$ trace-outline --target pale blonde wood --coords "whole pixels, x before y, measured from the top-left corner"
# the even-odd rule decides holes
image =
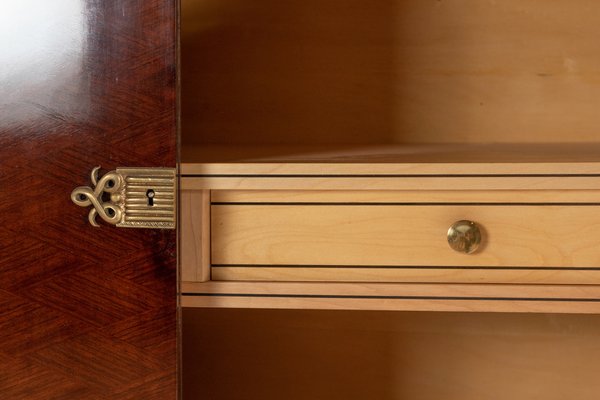
[[[329,203],[345,203],[349,202],[364,203],[500,203],[600,203],[600,190],[530,190],[508,191],[318,191],[314,190],[298,191],[270,190],[218,190],[211,193],[211,198],[213,203]]]
[[[304,295],[317,296],[339,296],[356,297],[375,296],[392,297],[396,296],[413,297],[444,298],[471,298],[482,299],[486,298],[499,299],[576,299],[593,301],[600,300],[600,285],[556,285],[494,284],[447,284],[413,283],[402,284],[396,283],[331,283],[313,282],[308,283],[300,282],[212,282],[182,282],[181,289],[183,295],[196,294],[229,295],[233,294],[300,296]]]
[[[556,175],[571,174],[600,174],[600,143],[588,143],[484,144],[419,144],[364,146],[254,146],[185,146],[182,151],[182,174],[230,174],[245,175],[262,174],[266,175],[279,174],[356,174],[360,175],[383,174],[552,174]]]
[[[555,284],[596,285],[600,284],[600,270],[537,270],[535,268],[524,270],[466,269],[421,269],[417,268],[401,269],[392,269],[371,267],[359,268],[346,268],[342,267],[330,268],[276,267],[220,266],[211,268],[212,280],[217,281],[255,281],[288,282],[292,281],[313,282],[391,282],[420,283],[424,282],[435,283],[509,283],[532,284]]]
[[[185,178],[195,175],[202,176],[215,176],[224,175],[241,176],[258,175],[262,176],[297,175],[327,176],[348,175],[366,176],[381,175],[403,176],[422,175],[446,176],[461,175],[527,175],[536,174],[556,176],[565,175],[600,175],[600,163],[591,162],[571,163],[521,163],[434,163],[388,163],[344,162],[340,163],[330,162],[324,163],[314,162],[251,162],[243,161],[239,162],[224,163],[188,162],[182,164],[182,172]]]
[[[570,313],[600,313],[600,286],[550,285],[483,285],[447,284],[443,285],[427,284],[343,283],[301,283],[257,282],[213,282],[200,283],[182,283],[181,305],[184,307],[298,309],[361,310],[416,311],[485,312]],[[193,294],[210,294],[210,296],[194,296]],[[578,299],[578,301],[565,301],[564,299]],[[393,296],[405,297],[400,299]]]
[[[600,189],[600,145],[587,143],[583,144],[489,145],[433,145],[339,148],[319,153],[288,147],[287,153],[281,148],[277,148],[283,157],[270,157],[229,163],[204,161],[203,153],[193,149],[188,150],[188,162],[182,165],[182,184],[185,189],[244,190],[462,190],[586,190]],[[202,151],[218,159],[220,152],[209,147]],[[244,152],[236,147],[235,151]]]
[[[201,282],[210,280],[210,191],[206,190],[202,191],[191,191],[181,190],[180,197],[181,212],[180,216],[181,226],[180,230],[181,279],[183,281],[196,281]]]
[[[331,298],[265,297],[246,297],[224,296],[199,297],[182,295],[181,300],[182,307],[203,308],[233,308],[276,309],[345,310],[394,311],[422,311],[464,312],[539,313],[596,314],[600,313],[600,303],[596,302],[526,301],[518,300],[487,301],[483,300],[448,300],[444,299],[424,300],[374,299]]]
[[[306,283],[294,282],[290,283],[268,282],[213,282],[200,283],[183,282],[181,302],[183,307],[300,309],[418,311],[487,312],[568,313],[600,313],[600,286],[552,285],[534,285],[420,284],[352,283]],[[193,294],[210,294],[210,296],[193,296]],[[250,297],[236,296],[240,294],[250,295]],[[379,297],[405,297],[401,299]],[[564,301],[577,298],[578,301]],[[526,300],[524,299],[546,299],[544,300]],[[365,298],[374,296],[379,298]]]
[[[560,267],[600,267],[600,214],[597,206],[471,206],[447,205],[441,206],[297,205],[212,205],[212,263],[233,265],[248,264],[301,265],[400,266],[457,266]],[[453,223],[465,219],[475,221],[482,227],[484,239],[480,251],[467,255],[451,250],[447,243],[446,232]]]
[[[600,59],[598,45],[600,2],[588,0],[502,0],[394,0],[388,1],[338,0],[182,0],[182,92],[183,188],[193,190],[355,190],[357,202],[396,198],[397,193],[373,193],[369,191],[407,190],[415,201],[433,201],[425,191],[457,191],[434,195],[442,201],[534,201],[595,202],[600,184],[599,176],[577,177],[413,178],[273,177],[277,175],[532,175],[599,175]],[[600,288],[595,285],[544,285],[224,282],[182,283],[183,292],[216,296],[181,296],[184,307],[283,308],[287,310],[184,310],[184,399],[289,399],[529,400],[596,399],[600,390],[598,372],[600,319],[596,316],[552,315],[539,313],[600,313]],[[509,221],[494,217],[493,232],[507,225],[516,229],[515,254],[496,252],[491,241],[487,249],[497,254],[499,263],[534,251],[540,262],[592,257],[598,230],[595,207],[574,208],[574,222],[568,212],[550,207],[540,211],[509,214]],[[371,310],[520,312],[525,314],[361,312]],[[340,192],[323,195],[310,193],[288,197],[297,199],[340,198]],[[452,147],[444,143],[495,143],[490,147]],[[352,234],[363,243],[353,222],[336,227]],[[359,296],[415,296],[419,299],[355,298]],[[292,241],[274,242],[268,257]],[[272,219],[253,223],[291,228]],[[545,146],[497,146],[501,143],[533,143]],[[381,148],[351,148],[345,144],[373,144]],[[188,158],[194,143],[206,150]],[[247,244],[269,232],[265,225],[256,239],[245,235]],[[547,143],[582,142],[580,148]],[[561,276],[568,282],[578,272],[568,271]],[[277,195],[262,193],[254,198],[277,199]],[[256,256],[257,248],[245,247],[246,255]],[[559,221],[553,231],[548,226],[555,215]],[[555,244],[562,229],[567,241]],[[352,245],[348,257],[361,256]],[[294,308],[338,310],[334,311],[288,310]],[[248,294],[256,297],[233,297],[226,294]],[[406,146],[426,142],[435,146]],[[208,144],[226,145],[222,151]],[[324,149],[320,144],[342,144]],[[324,234],[316,229],[310,239]],[[578,238],[581,248],[570,247]],[[195,237],[194,245],[207,242]],[[577,236],[575,226],[585,226]],[[213,175],[242,175],[228,178]],[[238,199],[252,196],[238,193]]]
[[[600,313],[600,286],[522,285],[481,285],[449,284],[445,285],[425,284],[317,283],[224,282],[208,282],[204,283],[182,283],[182,307],[264,308],[283,309],[379,310],[402,311],[503,312],[589,313]],[[391,297],[396,296],[406,297],[401,299],[387,298],[361,298],[361,296]],[[579,299],[580,301],[559,301],[559,299]],[[252,297],[232,296],[237,294],[248,294]],[[192,296],[195,294],[211,294],[211,296]],[[523,299],[545,299],[545,301],[527,300]]]
[[[187,190],[426,190],[477,190],[481,191],[510,190],[600,190],[600,177],[431,177],[422,176],[412,178],[386,177],[354,177],[350,178],[340,177],[244,177],[188,177],[184,176],[181,180],[182,189]]]
[[[436,313],[283,310],[183,309],[183,367],[184,399],[208,398],[212,400],[246,399],[251,400],[279,399],[294,400],[318,399],[337,400],[435,400],[536,400],[596,400],[600,389],[600,381],[596,378],[600,353],[600,317],[591,315]]]
[[[563,0],[541,3],[537,0],[480,1],[476,0],[405,0],[379,1],[348,0],[341,5],[337,0],[265,0],[259,1],[183,0],[182,5],[182,119],[184,143],[261,144],[476,142],[529,142],[598,141],[600,54],[597,50],[599,3],[588,0]]]

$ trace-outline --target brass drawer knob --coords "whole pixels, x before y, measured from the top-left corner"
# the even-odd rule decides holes
[[[471,254],[477,250],[481,242],[482,237],[480,229],[474,221],[462,220],[454,223],[448,230],[447,235],[448,242],[451,248],[456,251],[467,254]]]

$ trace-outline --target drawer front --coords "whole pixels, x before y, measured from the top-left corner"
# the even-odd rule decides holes
[[[464,205],[442,204],[377,204],[343,203],[272,204],[214,204],[211,208],[211,256],[213,280],[342,281],[397,282],[446,282],[599,283],[600,251],[600,211],[596,205],[488,204]],[[448,228],[458,220],[474,220],[482,230],[482,243],[474,254],[464,254],[451,249],[447,240]]]

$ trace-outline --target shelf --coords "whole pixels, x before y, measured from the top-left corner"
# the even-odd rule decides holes
[[[182,287],[182,307],[223,308],[241,308],[361,310],[388,310],[478,312],[594,313],[600,312],[599,286],[551,285],[504,285],[448,284],[444,285],[428,284],[348,283],[256,282],[213,282],[195,283],[183,282]]]
[[[190,190],[218,189],[225,190],[414,190],[583,190],[600,189],[600,143],[566,143],[562,144],[468,144],[353,146],[307,147],[298,146],[254,147],[216,146],[184,147],[181,168],[182,188]]]
[[[206,146],[184,147],[182,151],[182,166],[181,171],[183,175],[316,175],[503,175],[600,175],[600,143],[564,143],[559,144],[446,144],[355,146]]]

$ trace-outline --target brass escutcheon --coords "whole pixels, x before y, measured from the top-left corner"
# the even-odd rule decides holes
[[[77,205],[83,207],[92,207],[88,214],[88,220],[93,227],[100,227],[96,220],[98,216],[106,223],[120,227],[174,229],[176,221],[176,171],[172,168],[118,168],[105,174],[102,178],[98,179],[99,166],[91,171],[91,178],[92,186],[82,186],[75,188],[71,194],[71,200]]]

